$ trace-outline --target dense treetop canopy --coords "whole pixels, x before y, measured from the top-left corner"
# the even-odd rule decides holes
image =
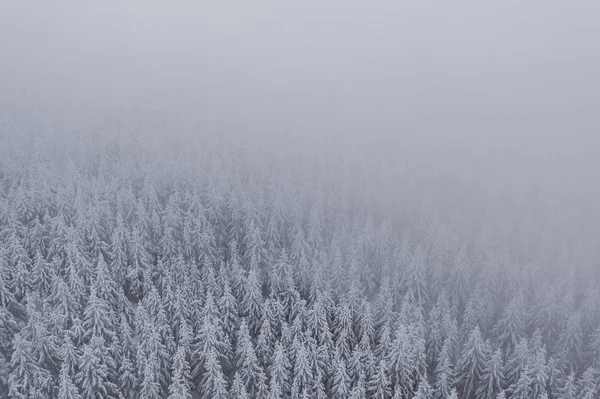
[[[23,125],[20,119],[3,118],[2,132],[43,131],[39,136],[17,134],[0,138],[0,390],[12,398],[229,398],[233,399],[390,398],[592,398],[600,395],[600,290],[598,284],[597,205],[592,198],[581,198],[575,207],[578,186],[554,196],[552,181],[568,184],[559,174],[544,177],[536,187],[503,176],[482,186],[492,169],[471,171],[452,179],[440,169],[422,169],[429,162],[401,150],[394,157],[370,158],[367,146],[359,159],[320,149],[275,152],[265,144],[199,136],[188,142],[187,150],[166,145],[163,152],[125,140],[116,143],[94,139],[91,134],[64,136],[42,120]]]

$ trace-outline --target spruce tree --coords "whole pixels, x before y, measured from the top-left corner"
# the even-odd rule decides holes
[[[422,378],[419,382],[416,392],[413,398],[416,399],[429,399],[433,398],[433,394],[432,389],[429,383],[426,378]]]
[[[531,389],[532,379],[530,376],[531,372],[529,368],[527,368],[521,372],[518,380],[507,389],[507,393],[511,399],[526,399],[531,397]]]
[[[575,377],[574,373],[570,373],[566,378],[562,386],[558,388],[558,392],[557,399],[576,399],[576,384]]]
[[[210,348],[206,356],[205,373],[203,374],[201,383],[198,391],[200,395],[201,399],[228,399],[227,385],[218,357],[214,348]]]
[[[213,295],[209,292],[206,297],[205,303],[201,311],[200,318],[199,329],[192,345],[191,365],[192,367],[192,378],[195,380],[201,376],[204,370],[207,356],[212,349],[220,360],[226,361],[226,354],[228,353],[227,344],[223,339],[224,336],[218,315],[218,310],[214,302]]]
[[[500,349],[497,349],[486,363],[481,376],[481,381],[476,391],[478,397],[492,398],[501,391],[504,383],[502,353]]]
[[[76,376],[76,380],[83,398],[89,398],[98,399],[115,397],[117,387],[114,382],[110,380],[111,375],[114,375],[114,362],[108,353],[108,348],[106,348],[104,339],[100,336],[92,336],[89,343],[86,345],[80,358],[79,371]]]
[[[346,364],[337,351],[334,359],[330,393],[330,397],[334,399],[341,399],[349,397],[351,387],[350,386],[350,380],[346,370]]]
[[[236,372],[235,374],[230,392],[230,399],[250,399],[244,383],[239,373]]]
[[[458,383],[461,388],[462,394],[465,399],[475,397],[477,385],[481,378],[486,367],[486,345],[481,336],[479,327],[475,327],[468,339],[462,352],[456,368],[456,375]]]
[[[281,395],[287,396],[290,392],[291,386],[290,372],[291,366],[287,353],[281,343],[279,342],[275,345],[275,350],[273,356],[273,362],[270,367],[269,370],[271,384],[276,384]]]
[[[168,389],[168,399],[192,399],[191,388],[191,380],[189,364],[186,358],[186,350],[181,346],[179,346],[173,357],[172,364],[172,375],[171,382]]]
[[[377,367],[368,384],[368,389],[372,397],[378,399],[388,399],[391,395],[390,383],[388,375],[387,365],[384,359],[381,359]]]
[[[451,341],[448,337],[444,342],[441,352],[438,356],[437,365],[434,373],[435,379],[434,383],[435,397],[437,399],[446,399],[451,393],[455,386],[455,382],[454,371],[452,361],[452,345]]]
[[[263,302],[262,290],[259,272],[257,267],[251,267],[246,280],[244,296],[240,308],[241,312],[248,320],[248,326],[250,329],[250,333],[254,336],[257,334],[260,328],[260,322],[263,310],[262,308]]]
[[[525,307],[522,298],[519,294],[509,302],[501,317],[494,328],[493,332],[499,345],[503,347],[506,353],[510,353],[524,335],[525,323],[525,316],[524,311]]]
[[[238,334],[236,350],[236,366],[242,380],[247,388],[249,395],[253,397],[257,395],[258,391],[258,378],[261,371],[256,354],[245,319],[242,319]]]
[[[59,380],[58,399],[81,399],[81,396],[77,387],[74,383],[72,379],[71,370],[70,371],[68,363],[64,362],[61,368],[59,376]]]

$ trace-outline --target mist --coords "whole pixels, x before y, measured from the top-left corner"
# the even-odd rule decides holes
[[[500,179],[516,184],[552,186],[551,198],[567,194],[577,186],[578,195],[591,201],[597,198],[600,104],[600,58],[595,50],[599,28],[600,6],[592,0],[567,5],[559,1],[527,4],[513,0],[492,5],[468,1],[445,4],[429,1],[322,2],[310,1],[290,5],[267,0],[252,4],[209,2],[103,2],[93,5],[26,1],[5,3],[0,14],[1,96],[7,114],[16,109],[46,113],[41,123],[70,121],[60,131],[85,132],[101,139],[133,137],[137,147],[152,144],[158,152],[177,145],[175,152],[190,149],[207,136],[229,137],[233,142],[284,156],[303,153],[307,163],[316,156],[339,158],[361,170],[365,180],[394,180],[390,173],[409,164],[437,175],[463,180],[476,173],[491,186]]]
[[[78,398],[326,398],[591,398],[600,395],[600,111],[600,3],[594,0],[527,2],[429,1],[208,1],[48,2],[25,0],[0,3],[0,362],[0,390],[11,397]]]
[[[554,0],[541,5],[510,1],[492,5],[463,1],[447,5],[429,1],[375,2],[304,2],[294,5],[263,1],[257,3],[179,2],[175,5],[163,1],[118,3],[109,1],[94,5],[24,1],[2,5],[2,71],[4,95],[30,101],[73,106],[88,103],[180,109],[203,118],[236,121],[248,130],[292,131],[310,135],[330,130],[350,136],[366,136],[365,130],[393,135],[401,134],[446,136],[467,135],[469,141],[519,142],[533,148],[559,134],[563,146],[570,137],[591,133],[598,122],[599,59],[594,49],[599,31],[597,20],[600,10],[595,1],[580,1],[570,6]]]

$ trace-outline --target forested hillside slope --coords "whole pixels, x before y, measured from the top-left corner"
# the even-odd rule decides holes
[[[383,148],[354,147],[364,158],[315,147],[304,152],[271,151],[260,143],[240,144],[199,137],[172,152],[129,143],[100,143],[83,134],[61,135],[42,122],[24,126],[4,117],[0,153],[0,398],[136,398],[203,399],[412,398],[417,399],[488,398],[596,398],[600,393],[600,292],[598,284],[598,206],[593,197],[583,197],[571,179],[548,167],[535,185],[517,179],[519,173],[493,176],[493,168],[460,168],[460,163],[444,166],[443,154],[399,152],[382,154]],[[491,152],[485,156],[509,170],[515,162]]]

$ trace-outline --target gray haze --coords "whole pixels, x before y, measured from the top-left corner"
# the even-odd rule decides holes
[[[441,2],[427,1],[255,1],[251,2],[157,1],[45,2],[5,0],[0,6],[0,91],[5,117],[18,108],[48,110],[56,117],[72,116],[79,128],[103,135],[158,135],[160,146],[180,136],[186,146],[208,133],[241,135],[263,147],[275,148],[277,152],[304,149],[310,154],[321,153],[324,157],[345,156],[357,171],[347,173],[375,185],[374,196],[389,197],[393,170],[409,165],[420,174],[464,179],[466,190],[473,190],[472,183],[502,187],[505,183],[548,186],[551,198],[573,209],[579,197],[593,203],[598,194],[598,128],[600,124],[600,58],[598,48],[600,5],[596,0],[561,1]],[[116,129],[107,120],[124,114],[136,122]]]
[[[589,398],[600,395],[600,0],[220,0],[126,0],[66,1],[0,0],[0,390],[10,397],[271,398]]]
[[[600,398],[600,0],[90,0],[0,0],[0,392],[11,398],[99,397],[116,398],[459,398]]]
[[[599,119],[600,64],[597,39],[600,35],[600,5],[594,0],[529,2],[515,1],[490,2],[378,1],[227,2],[165,1],[96,2],[92,5],[63,1],[47,2],[27,1],[4,1],[0,7],[0,67],[2,96],[41,103],[77,105],[85,103],[182,109],[204,120],[225,120],[243,129],[308,134],[326,131],[370,137],[374,134],[423,134],[450,141],[459,136],[474,142],[477,137],[518,147],[555,145],[547,136],[559,136],[562,145],[580,146],[578,140],[596,133]]]

